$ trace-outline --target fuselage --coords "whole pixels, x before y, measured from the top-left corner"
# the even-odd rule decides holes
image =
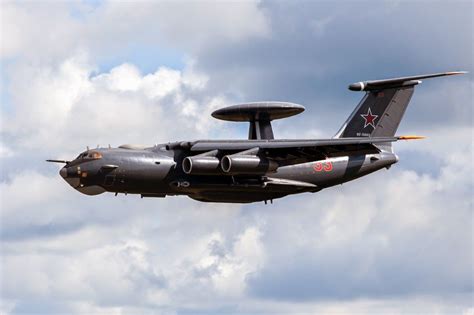
[[[170,149],[164,144],[146,148],[101,148],[85,151],[59,171],[60,175],[74,188],[87,195],[95,195],[105,192],[132,194],[138,194],[144,197],[164,197],[168,195],[186,195],[199,201],[218,202],[248,202],[272,200],[291,194],[306,192],[315,192],[328,187],[346,182],[373,172],[383,168],[387,168],[398,160],[396,155],[391,152],[382,151],[377,154],[364,154],[347,156],[333,157],[320,160],[280,167],[274,171],[259,175],[247,175],[231,176],[226,174],[208,175],[194,175],[186,174],[182,168],[182,161],[189,154],[179,149]],[[311,188],[284,184],[287,181],[297,183],[302,182],[312,184]],[[276,180],[282,180],[283,184],[275,185],[268,185],[266,181],[267,177]]]

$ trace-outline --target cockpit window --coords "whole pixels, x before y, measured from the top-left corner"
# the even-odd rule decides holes
[[[100,152],[94,151],[90,151],[82,153],[76,158],[79,160],[93,160],[100,159],[102,158],[102,154]]]
[[[102,154],[99,152],[91,152],[88,154],[88,158],[93,159],[100,159],[102,158]]]

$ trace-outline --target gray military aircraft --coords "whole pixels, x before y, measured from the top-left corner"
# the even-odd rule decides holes
[[[160,144],[153,146],[123,145],[116,148],[106,148],[88,149],[72,161],[60,160],[46,160],[52,162],[66,163],[59,173],[73,188],[87,195],[95,195],[107,192],[130,194],[139,194],[143,197],[164,197],[168,195],[186,195],[195,200],[206,202],[245,203],[261,201],[266,202],[292,194],[317,191],[352,180],[390,166],[399,161],[391,146],[395,141],[423,138],[416,136],[395,136],[396,131],[417,85],[424,79],[466,73],[458,71],[354,83],[348,86],[351,91],[366,91],[364,97],[333,138],[327,139],[274,139],[271,121],[295,115],[304,111],[304,106],[283,102],[259,102],[235,105],[219,109],[211,114],[215,118],[230,121],[245,121],[250,123],[248,140],[208,140],[182,141]]]

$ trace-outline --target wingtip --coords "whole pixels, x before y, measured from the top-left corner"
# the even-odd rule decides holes
[[[453,75],[466,74],[470,72],[466,71],[452,71],[450,72],[446,72],[446,75]]]

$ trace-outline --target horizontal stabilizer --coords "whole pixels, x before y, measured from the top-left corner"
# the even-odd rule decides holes
[[[380,80],[376,80],[360,82],[354,83],[349,85],[349,90],[356,91],[367,91],[383,89],[396,87],[409,86],[414,86],[422,82],[418,80],[437,77],[455,75],[468,73],[465,71],[453,71],[451,72],[447,72],[431,74],[412,76],[396,78]]]

